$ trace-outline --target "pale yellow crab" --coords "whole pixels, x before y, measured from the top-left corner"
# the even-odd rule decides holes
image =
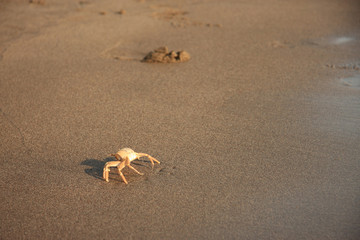
[[[154,164],[154,161],[160,164],[160,162],[146,153],[137,153],[133,150],[129,148],[123,148],[116,153],[114,154],[110,154],[110,156],[114,156],[118,161],[110,161],[106,163],[103,169],[103,177],[105,181],[109,182],[109,177],[110,167],[117,167],[119,173],[126,185],[128,183],[126,179],[121,171],[123,168],[127,166],[133,170],[137,173],[141,175],[143,175],[144,174],[140,172],[130,165],[131,161],[138,159],[141,157],[148,157],[151,162],[153,168]]]

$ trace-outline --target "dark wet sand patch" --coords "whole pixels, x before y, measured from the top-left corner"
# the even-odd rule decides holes
[[[357,42],[357,38],[356,37],[346,36],[325,36],[323,37],[311,39],[304,39],[300,42],[302,42],[302,45],[308,46],[321,47],[334,47],[345,46],[350,45]]]
[[[356,75],[354,76],[343,78],[341,78],[341,82],[343,85],[355,88],[360,88],[360,75]]]

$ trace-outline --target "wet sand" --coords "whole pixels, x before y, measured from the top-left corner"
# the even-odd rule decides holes
[[[360,90],[359,85],[360,9],[358,1],[326,0],[314,1],[246,1],[226,0],[175,1],[157,0],[139,1],[91,0],[75,2],[69,1],[15,1],[0,1],[0,197],[0,239],[357,239],[360,235],[360,174]],[[102,180],[102,169],[106,161],[115,160],[107,155],[125,147],[150,154],[162,162],[152,169],[148,160],[135,161],[134,166],[146,175],[141,176],[132,171],[124,170],[128,185],[112,170],[109,184]],[[161,46],[187,51],[192,56],[189,61],[181,63],[145,63],[141,61],[147,53]]]

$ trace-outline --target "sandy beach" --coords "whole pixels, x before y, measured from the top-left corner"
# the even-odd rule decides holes
[[[80,1],[62,0],[0,0],[0,239],[348,239],[360,239],[360,4],[358,0],[302,0],[296,1],[274,0],[84,0]],[[108,183],[102,179],[104,163],[115,160],[108,155],[126,147],[149,154],[162,162],[152,167],[146,157],[132,162],[133,166],[145,175],[140,176],[127,167],[123,170],[128,186],[113,168]],[[191,56],[190,60],[167,63],[150,63],[141,61],[149,52],[163,46],[174,51],[185,51]]]

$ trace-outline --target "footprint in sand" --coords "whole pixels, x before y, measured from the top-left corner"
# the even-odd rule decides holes
[[[44,0],[30,0],[28,1],[30,4],[39,5],[45,5],[46,3],[46,1]]]
[[[222,25],[220,24],[206,23],[198,21],[194,21],[190,19],[187,15],[190,13],[188,12],[180,9],[162,5],[154,5],[149,7],[155,11],[152,13],[152,17],[160,20],[169,22],[173,27],[178,27],[180,28],[190,26],[197,26],[216,27],[222,27]]]
[[[341,64],[326,64],[325,66],[329,68],[336,69],[351,70],[355,70],[360,71],[360,62],[351,62],[353,63]]]
[[[122,15],[126,14],[126,11],[122,9],[121,10],[113,12],[113,13],[118,15]],[[105,11],[100,11],[99,14],[102,15],[107,15],[107,12]]]
[[[176,170],[176,166],[166,166],[164,167],[158,168],[155,170],[156,174],[165,175],[174,175],[174,173]]]
[[[269,45],[270,46],[274,48],[294,48],[295,46],[295,45],[287,41],[280,41],[277,40],[270,42]]]
[[[102,57],[116,60],[137,61],[141,61],[143,58],[145,54],[144,52],[136,50],[136,46],[132,45],[129,43],[127,44],[121,41],[117,43],[114,46],[104,50],[101,54]]]
[[[79,1],[79,3],[78,1],[79,5],[83,6],[81,5],[87,5],[92,3],[90,1],[82,0],[84,1]]]

